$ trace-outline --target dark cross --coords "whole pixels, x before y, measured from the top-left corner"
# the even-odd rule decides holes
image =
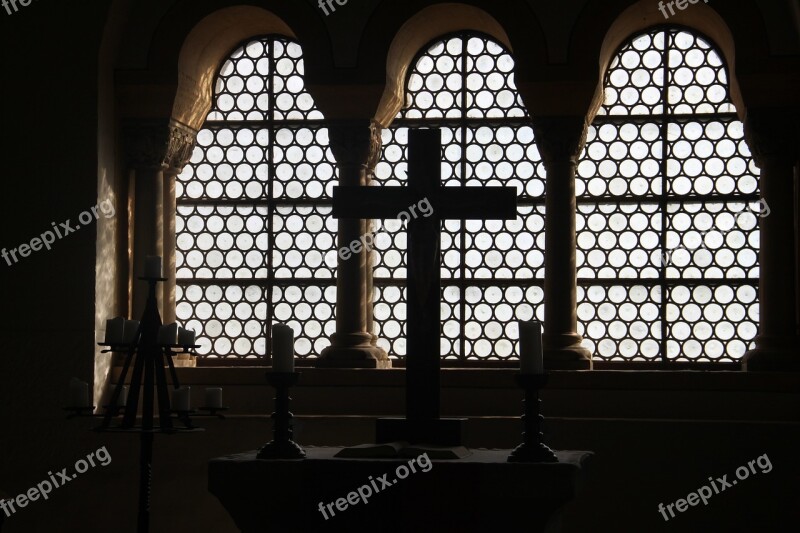
[[[408,187],[388,186],[378,187],[346,186],[334,187],[332,216],[340,218],[378,219],[397,218],[426,197],[433,209],[433,214],[426,218],[419,212],[408,221],[407,340],[406,377],[406,419],[385,419],[378,422],[378,441],[403,440],[450,446],[461,444],[461,421],[440,419],[440,264],[440,243],[441,221],[447,219],[512,219],[517,217],[516,189],[509,187],[442,187],[440,174],[442,147],[440,129],[409,130],[408,151]],[[340,247],[351,243],[339,243]]]

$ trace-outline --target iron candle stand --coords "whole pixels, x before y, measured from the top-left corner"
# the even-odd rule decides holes
[[[273,440],[263,446],[256,455],[258,459],[298,459],[305,458],[306,454],[302,447],[292,440],[293,434],[292,423],[293,415],[289,410],[289,389],[298,382],[300,372],[266,372],[267,381],[276,389],[275,404],[275,410],[271,416],[273,420]]]
[[[547,382],[547,374],[516,374],[515,378],[516,382],[524,391],[525,396],[524,403],[524,413],[522,417],[524,425],[523,442],[512,451],[508,458],[508,462],[558,462],[555,452],[544,443],[541,428],[542,422],[544,418],[540,413],[541,400],[539,398],[539,391]]]
[[[82,417],[101,417],[103,422],[94,430],[101,432],[140,433],[140,469],[137,532],[144,533],[149,532],[150,512],[150,495],[154,433],[202,432],[204,430],[193,425],[188,416],[196,411],[171,411],[166,369],[168,367],[174,390],[181,386],[171,356],[182,353],[191,353],[196,346],[172,344],[162,345],[158,343],[158,333],[162,323],[157,305],[156,286],[167,278],[138,278],[148,283],[148,299],[137,331],[130,343],[98,343],[105,348],[102,353],[125,353],[125,358],[120,376],[102,415],[93,415],[93,407],[84,406],[64,408],[72,413],[67,418]],[[125,406],[119,406],[120,394],[130,371],[131,375],[128,399]],[[216,412],[228,409],[221,407],[209,409],[211,416],[223,417]],[[123,415],[120,426],[111,426],[112,420],[121,414]],[[173,416],[182,423],[184,427],[174,427]],[[155,424],[156,400],[158,404],[158,425]],[[140,415],[141,422],[138,427],[135,422]],[[142,409],[139,413],[140,394]]]

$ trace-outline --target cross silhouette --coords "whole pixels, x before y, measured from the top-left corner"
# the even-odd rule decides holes
[[[480,187],[441,187],[441,131],[437,129],[409,130],[408,149],[408,185],[375,187],[341,186],[334,188],[332,215],[337,218],[381,219],[396,218],[402,213],[408,213],[409,207],[427,199],[433,209],[432,216],[408,218],[407,339],[406,378],[406,419],[379,419],[378,441],[397,440],[449,446],[460,445],[461,420],[440,419],[440,304],[441,294],[440,269],[441,265],[440,248],[441,221],[448,219],[469,220],[512,219],[517,217],[516,189],[511,187],[484,186]]]

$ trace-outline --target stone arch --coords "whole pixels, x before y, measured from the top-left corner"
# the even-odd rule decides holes
[[[406,76],[413,60],[421,48],[438,37],[464,30],[478,31],[492,37],[512,51],[513,47],[505,29],[493,16],[479,8],[463,4],[451,3],[445,3],[429,6],[419,11],[405,22],[396,33],[388,50],[386,61],[386,86],[373,119],[384,127],[388,126],[403,106],[405,89]]]
[[[701,1],[684,10],[675,9],[675,15],[666,20],[652,0],[641,0],[624,10],[611,22],[603,38],[597,63],[599,71],[596,88],[591,103],[587,121],[591,122],[602,104],[604,92],[603,83],[606,71],[616,52],[629,38],[650,28],[666,24],[681,26],[697,31],[709,38],[723,57],[728,67],[729,88],[732,100],[740,116],[744,116],[745,107],[736,73],[736,49],[731,29],[721,15],[715,10]],[[582,25],[587,23],[587,16],[576,27],[576,34],[580,33]],[[575,43],[587,53],[585,47],[590,43],[586,41]],[[595,42],[592,49],[598,50]]]
[[[200,130],[212,103],[213,83],[219,66],[235,46],[249,37],[268,34],[279,34],[296,39],[295,32],[278,16],[264,9],[252,6],[235,6],[219,10],[203,18],[188,34],[181,48],[178,60],[178,85],[172,112],[172,119],[195,130]]]

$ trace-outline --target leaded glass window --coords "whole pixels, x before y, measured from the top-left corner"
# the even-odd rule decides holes
[[[730,98],[726,63],[708,38],[680,28],[660,28],[634,36],[618,50],[605,76],[605,102],[590,129],[586,147],[579,165],[577,185],[578,214],[577,219],[578,310],[579,328],[596,359],[623,361],[737,361],[752,344],[758,322],[757,282],[758,278],[759,218],[768,214],[767,206],[759,203],[758,172],[744,139],[743,129]]]
[[[488,37],[474,34],[458,34],[433,42],[417,56],[407,82],[407,105],[383,134],[384,152],[372,178],[379,185],[404,185],[406,180],[408,131],[412,128],[441,127],[443,139],[442,185],[448,186],[504,185],[518,188],[519,217],[506,221],[444,221],[441,236],[442,269],[441,350],[444,359],[457,363],[499,361],[515,358],[518,334],[515,320],[543,319],[544,187],[544,168],[535,143],[529,117],[514,84],[514,61],[508,49]],[[374,314],[379,343],[392,356],[405,357],[406,273],[406,234],[397,220],[377,220],[376,253],[374,272],[375,297]]]
[[[241,44],[222,65],[216,78],[213,104],[190,162],[177,179],[177,313],[179,321],[198,332],[199,355],[209,357],[256,358],[271,353],[269,334],[273,322],[288,323],[297,331],[296,353],[300,358],[318,353],[329,344],[328,337],[334,332],[336,220],[331,217],[331,193],[336,181],[336,167],[319,110],[304,86],[302,49],[294,40],[279,36],[268,36]]]

